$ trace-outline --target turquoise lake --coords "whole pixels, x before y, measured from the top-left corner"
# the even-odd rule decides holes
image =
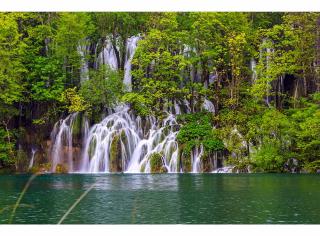
[[[62,217],[77,199],[91,186],[95,184],[91,191],[86,195],[64,220],[63,224],[320,224],[320,175],[302,174],[153,174],[75,174],[57,175],[49,174],[37,176],[31,183],[13,217],[13,224],[57,224]],[[0,224],[7,224],[13,208],[30,175],[0,175]]]

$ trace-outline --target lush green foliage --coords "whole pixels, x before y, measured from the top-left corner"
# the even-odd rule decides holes
[[[287,171],[284,164],[290,159],[296,159],[300,167],[315,173],[319,169],[320,149],[320,53],[320,17],[318,13],[129,13],[0,13],[0,161],[2,165],[12,165],[16,160],[18,141],[24,143],[23,137],[14,135],[14,130],[25,128],[27,133],[44,132],[43,139],[49,138],[50,130],[60,116],[73,112],[88,112],[94,120],[108,108],[112,108],[120,102],[128,103],[139,116],[153,115],[160,120],[178,104],[184,114],[178,117],[180,126],[178,140],[183,151],[188,154],[197,146],[203,145],[207,157],[217,151],[224,151],[232,163],[237,163],[240,169],[250,165],[255,171]],[[127,39],[138,34],[140,38],[132,63],[132,88],[130,92],[122,85],[122,77],[125,68]],[[98,58],[107,41],[112,44],[118,67],[116,71],[101,65]],[[211,101],[215,107],[215,113],[203,112],[203,99]],[[87,61],[89,81],[83,79],[83,62]]]
[[[91,71],[90,76],[91,79],[86,81],[82,83],[80,91],[80,95],[83,97],[85,101],[95,108],[96,113],[103,111],[103,109],[108,107],[111,108],[113,107],[119,102],[124,91],[124,86],[121,78],[117,72],[110,69],[102,66],[101,68],[96,71]]]
[[[162,153],[153,153],[152,155],[151,153],[150,159],[150,163],[151,173],[159,173],[164,172],[163,166],[162,155],[163,157]]]
[[[224,149],[224,145],[222,141],[217,137],[215,130],[212,126],[212,114],[208,113],[197,113],[193,114],[186,114],[178,116],[178,121],[181,125],[177,138],[180,143],[184,145],[184,152],[189,153],[194,147],[202,145],[207,152],[219,151]]]

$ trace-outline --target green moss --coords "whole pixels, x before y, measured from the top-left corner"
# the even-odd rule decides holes
[[[140,172],[143,173],[145,171],[146,163],[144,163],[141,165]]]
[[[111,172],[118,172],[122,170],[121,153],[121,142],[120,137],[119,135],[115,135],[112,141],[110,149],[110,158],[109,167]]]
[[[247,173],[248,171],[253,165],[250,160],[249,158],[234,158],[230,157],[226,162],[226,165],[230,165],[234,166],[233,171],[235,173]],[[256,172],[263,172],[263,169],[259,168],[253,168],[253,171]]]
[[[89,147],[88,153],[89,157],[92,157],[94,153],[96,146],[97,142],[95,138],[90,142]]]
[[[68,170],[66,166],[62,164],[58,164],[56,167],[56,169],[55,173],[60,173],[58,174],[64,173],[68,173]]]
[[[123,130],[120,135],[120,138],[124,146],[127,148],[128,144],[128,140],[124,130]]]
[[[184,145],[180,145],[179,148],[178,153],[178,157],[179,161],[177,162],[180,163],[181,161],[183,172],[191,172],[191,152],[186,151]]]
[[[36,165],[32,167],[32,168],[27,171],[30,173],[43,173],[50,172],[51,168],[52,168],[52,164],[50,163],[41,163],[43,164]]]
[[[152,153],[150,157],[150,161],[151,173],[162,173],[163,171],[162,166],[163,168],[162,155],[161,153]]]
[[[308,163],[305,165],[304,166],[304,170],[308,172],[309,173],[318,173],[316,172],[320,171],[320,160],[316,160],[318,161],[315,161]]]
[[[72,127],[72,132],[73,136],[77,136],[81,135],[81,131],[82,117],[80,114],[78,116],[77,114],[73,122]]]
[[[29,161],[28,156],[26,152],[20,149],[20,150],[17,151],[16,156],[16,166],[18,170],[19,171],[24,172],[28,169],[27,168]]]
[[[179,115],[177,119],[181,127],[177,136],[177,139],[181,147],[184,158],[181,159],[184,164],[189,170],[189,164],[191,167],[191,159],[190,154],[194,148],[198,146],[203,145],[205,153],[208,154],[203,157],[209,157],[209,153],[214,153],[212,152],[224,150],[224,145],[221,139],[219,139],[213,126],[213,118],[211,113],[202,112],[199,113]]]

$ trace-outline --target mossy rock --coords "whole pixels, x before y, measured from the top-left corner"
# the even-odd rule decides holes
[[[166,167],[164,166],[163,165],[160,169],[160,172],[158,173],[167,173],[168,171]]]
[[[150,165],[151,173],[162,173],[163,171],[162,166],[163,168],[162,155],[161,153],[152,153],[150,156]]]
[[[123,144],[127,152],[128,152],[128,149],[129,143],[128,139],[124,130],[122,130],[120,134],[120,137],[121,141]]]
[[[64,173],[68,173],[68,169],[65,165],[61,164],[59,164],[56,166],[56,171],[54,172],[60,174]]]
[[[16,166],[18,171],[23,172],[27,171],[27,166],[28,168],[29,161],[27,153],[23,150],[21,150],[21,149],[17,151],[16,156]]]
[[[42,164],[35,166],[34,166],[30,169],[27,171],[30,173],[46,173],[50,172],[51,168],[51,164],[49,163],[45,163],[47,164]]]
[[[146,163],[145,162],[141,165],[140,170],[141,173],[145,172]]]
[[[211,172],[213,168],[212,167],[211,161],[212,157],[210,156],[211,155],[205,152],[203,156],[201,157],[201,161],[202,171],[205,172]]]
[[[90,143],[89,146],[88,153],[89,157],[92,157],[94,153],[96,148],[97,142],[96,138],[93,138]]]
[[[178,155],[178,159],[179,159],[182,166],[183,173],[184,172],[191,172],[191,153],[186,153],[186,151],[184,149],[184,145],[180,145],[179,148]]]
[[[122,170],[122,165],[121,146],[121,142],[120,137],[119,135],[115,135],[111,143],[110,152],[110,157],[109,168],[111,172],[121,172]]]

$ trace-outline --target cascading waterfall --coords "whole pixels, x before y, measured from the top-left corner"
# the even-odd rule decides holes
[[[151,172],[151,165],[150,161],[152,154],[157,153],[161,154],[163,166],[167,172],[172,173],[180,172],[181,168],[178,158],[178,143],[176,139],[178,132],[178,125],[175,115],[181,114],[181,108],[188,114],[191,110],[187,99],[179,102],[173,100],[173,107],[167,108],[170,112],[164,120],[160,121],[151,115],[143,119],[133,113],[127,105],[118,105],[113,111],[109,111],[107,116],[100,122],[89,128],[89,124],[86,118],[82,126],[82,150],[80,155],[76,158],[73,154],[73,129],[78,113],[71,114],[64,119],[56,123],[51,134],[52,146],[51,154],[52,164],[52,172],[55,172],[59,164],[66,166],[69,172],[95,173],[104,172],[148,173]],[[139,37],[135,36],[127,39],[126,57],[123,82],[130,91],[131,88],[131,64]],[[98,64],[108,64],[112,70],[118,69],[118,63],[113,45],[109,39],[106,39],[104,48],[98,57]],[[193,151],[191,155],[192,169],[194,173],[201,172],[201,158],[204,151],[202,145]],[[215,107],[209,100],[204,99],[203,109],[213,113],[215,112]],[[80,54],[84,56],[84,48],[79,48]]]
[[[136,49],[139,38],[138,36],[133,36],[127,40],[126,57],[126,59],[124,71],[125,71],[123,83],[126,85],[128,90],[131,91],[131,70],[131,63]]]
[[[146,128],[141,126],[142,122],[140,117],[135,117],[129,110],[128,106],[123,105],[116,108],[116,112],[108,116],[101,122],[93,126],[90,130],[84,148],[81,167],[81,172],[110,172],[115,165],[112,161],[117,154],[121,162],[121,170],[130,173],[150,172],[150,167],[149,158],[153,152],[163,152],[163,159],[168,172],[177,172],[177,167],[178,145],[176,141],[176,137],[177,133],[176,128],[177,124],[173,115],[170,115],[158,126],[155,117],[148,117],[145,123]],[[143,130],[148,130],[147,135]]]
[[[98,60],[100,64],[102,64],[109,65],[111,69],[116,70],[118,67],[118,63],[116,55],[116,53],[112,44],[111,40],[108,37],[105,42],[105,46],[102,51],[99,55],[99,59]]]
[[[178,124],[177,123],[174,116],[171,114],[159,125],[157,125],[155,119],[150,119],[151,123],[149,133],[147,137],[140,140],[132,154],[132,157],[128,166],[126,172],[130,173],[145,172],[147,173],[150,172],[150,157],[153,153],[162,152],[163,154],[163,162],[165,167],[168,172],[173,173],[178,172],[178,165],[177,161],[178,153],[178,144],[176,141],[177,130],[176,128]]]

